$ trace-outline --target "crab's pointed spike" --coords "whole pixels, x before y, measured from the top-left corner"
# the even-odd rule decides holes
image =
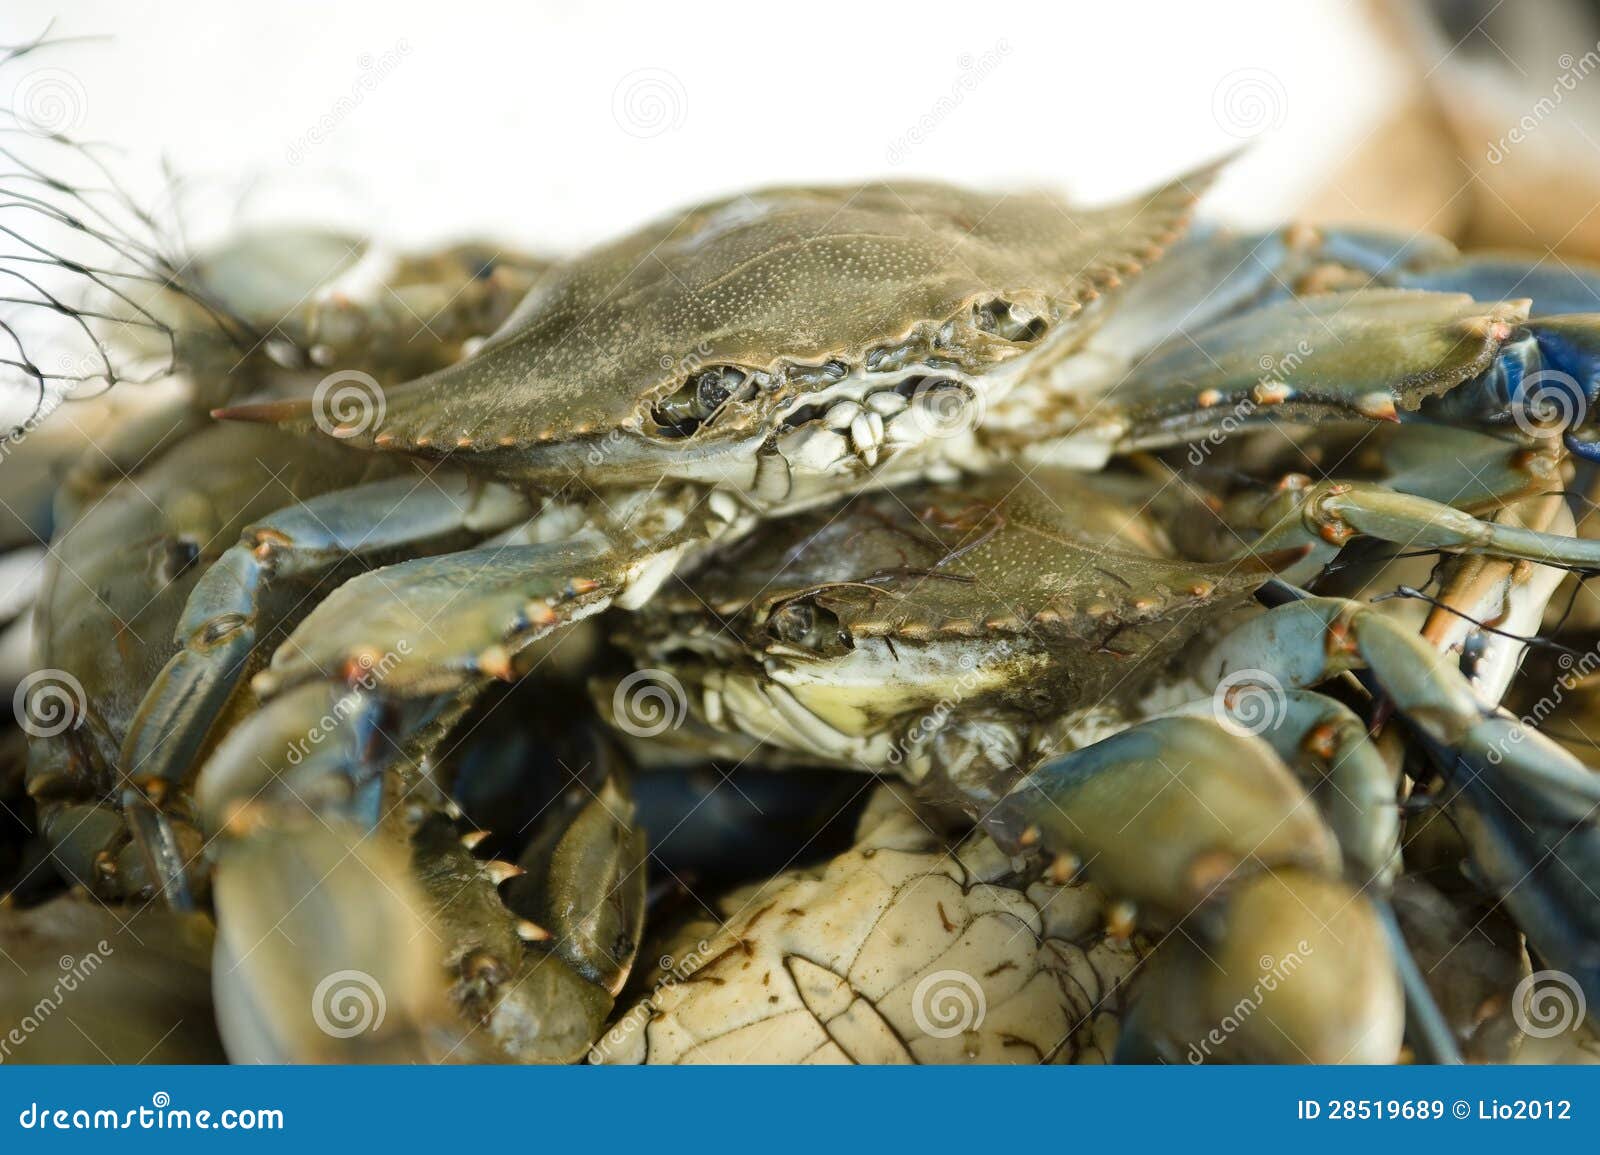
[[[304,424],[312,421],[315,411],[314,404],[310,398],[238,403],[212,409],[209,414],[217,420],[249,422],[280,425]]]

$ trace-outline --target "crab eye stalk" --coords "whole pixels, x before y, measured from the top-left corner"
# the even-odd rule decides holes
[[[714,418],[730,400],[747,400],[754,395],[755,387],[752,377],[741,369],[731,366],[714,366],[693,374],[673,393],[658,403],[652,410],[651,416],[662,436],[674,438],[690,437]]]

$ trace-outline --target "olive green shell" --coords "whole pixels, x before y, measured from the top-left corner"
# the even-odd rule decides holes
[[[980,193],[932,183],[890,183],[834,188],[779,188],[733,197],[678,214],[583,255],[545,277],[474,358],[389,392],[385,418],[354,441],[399,449],[499,450],[622,430],[647,432],[649,409],[704,365],[729,365],[772,375],[774,393],[760,405],[761,416],[818,377],[787,373],[791,367],[866,365],[876,350],[894,348],[995,299],[1020,305],[1050,326],[1073,316],[1091,299],[1157,256],[1182,228],[1204,177],[1194,177],[1124,204],[1092,210],[1074,209],[1052,194]],[[994,355],[1013,355],[1017,346],[999,341]]]

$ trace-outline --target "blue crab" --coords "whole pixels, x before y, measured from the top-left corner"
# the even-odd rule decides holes
[[[1134,735],[1199,755],[1207,788],[1251,813],[1242,831],[1295,819],[1266,872],[1232,879],[1254,847],[1226,843],[1189,871],[1182,838],[1155,871],[1105,855],[1106,887],[1177,919],[1253,933],[1288,892],[1311,909],[1338,910],[1362,948],[1318,975],[1349,975],[1365,1032],[1354,1050],[1315,1013],[1295,1033],[1314,1056],[1394,1057],[1401,1001],[1380,913],[1349,895],[1392,868],[1393,819],[1375,779],[1361,777],[1351,816],[1308,790],[1266,738],[1233,734],[1220,718],[1156,717],[1053,760],[1043,747],[1089,721],[1056,722],[1159,666],[1185,646],[1227,647],[1224,626],[1274,574],[1306,583],[1358,534],[1545,566],[1594,567],[1594,541],[1505,522],[1500,511],[1593,453],[1584,420],[1596,383],[1593,318],[1575,312],[1595,278],[1464,258],[1430,242],[1292,230],[1260,238],[1204,232],[1174,247],[1209,176],[1200,172],[1123,204],[1081,210],[1045,193],[987,193],[927,182],[767,189],[692,208],[528,277],[529,293],[484,340],[406,341],[406,318],[390,313],[346,338],[319,312],[287,328],[293,356],[245,356],[246,373],[218,373],[217,351],[242,332],[227,290],[168,275],[171,310],[139,313],[195,382],[181,418],[249,422],[304,473],[277,510],[242,492],[220,492],[212,525],[241,527],[236,544],[167,577],[158,616],[174,628],[166,661],[94,689],[95,821],[130,824],[128,861],[108,842],[77,863],[187,906],[212,882],[230,1049],[239,1056],[323,1058],[348,1052],[288,1013],[338,970],[381,971],[402,1009],[376,1056],[467,1054],[550,1060],[581,1055],[597,1036],[638,947],[639,856],[619,775],[606,772],[541,852],[524,848],[537,893],[514,899],[518,869],[473,855],[480,831],[460,831],[444,752],[487,686],[532,677],[582,622],[610,610],[671,614],[660,593],[677,572],[749,565],[740,549],[766,550],[767,573],[787,573],[796,522],[852,500],[892,522],[904,494],[931,496],[936,557],[918,563],[916,531],[870,566],[855,536],[783,603],[736,590],[730,612],[757,601],[763,638],[736,634],[734,647],[778,648],[790,672],[827,665],[799,712],[760,703],[794,753],[885,768],[884,724],[942,701],[953,677],[970,673],[984,709],[900,751],[912,775],[1010,841],[1091,858],[1054,819],[1084,776],[1139,783]],[[1423,470],[1282,485],[1267,502],[1228,493],[1237,546],[1182,557],[1147,520],[1097,516],[1141,489],[1124,474],[1087,481],[1081,473],[1175,449],[1206,454],[1247,430],[1281,424],[1471,434],[1478,487],[1445,494]],[[1459,686],[1398,643],[1399,667],[1372,660],[1376,681],[1442,764],[1485,740],[1464,715],[1437,733],[1421,727],[1430,685],[1459,705]],[[698,724],[735,731],[774,671],[756,660],[744,693],[711,638]],[[1319,699],[1295,715],[1296,737],[1367,749],[1345,716]],[[1128,1054],[1167,1054],[1190,1030],[1165,1012],[1135,1010]],[[1548,925],[1572,893],[1522,920],[1537,946],[1589,976],[1582,950]],[[1013,489],[1086,486],[1069,515],[1009,500]],[[1481,820],[1473,861],[1485,858],[1504,821],[1460,790],[1452,812]],[[196,455],[238,453],[249,433],[192,433]],[[357,907],[369,921],[363,936],[322,936],[314,929]],[[313,950],[255,949],[285,919]],[[1229,1056],[1280,1057],[1259,1031],[1242,1031]],[[929,604],[898,607],[895,584],[918,570]],[[438,944],[388,951],[434,921],[449,928]],[[1156,992],[1193,980],[1173,949]],[[505,294],[491,290],[465,330],[496,318]],[[42,646],[57,645],[73,623],[46,620]],[[1530,783],[1531,807],[1572,782]],[[1171,820],[1201,840],[1206,824],[1187,811]],[[666,647],[660,661],[685,672],[690,656]],[[987,557],[995,589],[966,572]],[[412,381],[413,356],[440,366]],[[1112,572],[1080,582],[1095,556]]]

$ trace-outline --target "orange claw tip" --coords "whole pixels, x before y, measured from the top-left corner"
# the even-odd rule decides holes
[[[1379,390],[1356,399],[1355,410],[1368,419],[1400,423],[1395,400],[1391,394]]]
[[[514,927],[518,938],[525,942],[546,942],[553,937],[550,931],[527,919],[520,919]]]
[[[501,860],[490,860],[481,864],[480,869],[482,874],[489,879],[493,885],[498,886],[525,873],[524,869],[516,864]]]
[[[504,681],[513,681],[514,671],[510,652],[503,645],[492,645],[477,657],[477,668],[484,675]]]

